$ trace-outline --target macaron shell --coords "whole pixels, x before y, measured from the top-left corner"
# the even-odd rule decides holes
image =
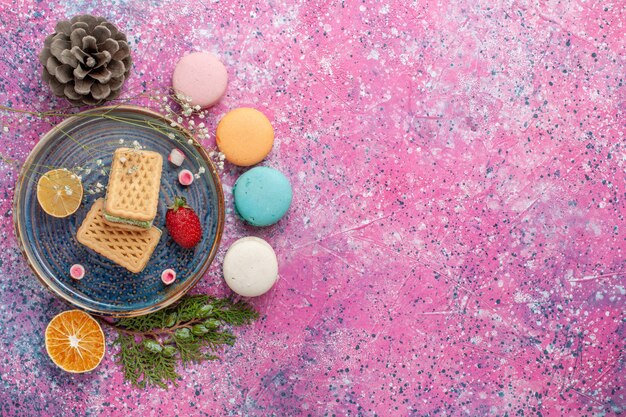
[[[240,166],[250,166],[258,163],[266,157],[272,148],[274,140],[274,130],[268,118],[261,112],[253,108],[237,108],[229,112],[222,118],[218,124],[216,132],[216,143],[222,153],[224,153],[226,159],[233,164]]]
[[[291,204],[293,197],[292,189],[289,180],[280,172],[271,168],[262,166],[253,168],[239,177],[233,187],[233,193],[236,213],[246,222],[254,226],[268,226],[276,223],[285,215]]]
[[[190,104],[194,106],[198,105],[202,108],[209,107],[217,103],[226,91],[228,80],[228,75],[226,69],[221,61],[213,54],[206,52],[195,52],[184,56],[176,65],[173,76],[173,87],[175,92],[191,98]]]
[[[267,292],[274,284],[278,277],[278,262],[274,251],[270,244],[260,238],[251,236],[242,238],[233,243],[228,250],[225,256],[223,264],[223,270],[224,278],[228,286],[236,293],[243,296],[250,297],[258,296]]]

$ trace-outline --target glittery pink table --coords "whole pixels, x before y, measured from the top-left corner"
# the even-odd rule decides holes
[[[98,370],[84,375],[68,375],[53,366],[44,349],[43,333],[48,320],[66,307],[39,284],[19,254],[10,218],[17,166],[1,162],[0,365],[0,415],[5,416],[132,416],[614,416],[626,411],[624,367],[626,270],[626,76],[626,4],[622,1],[517,0],[513,1],[309,1],[293,2],[221,1],[60,0],[40,2],[0,0],[0,104],[42,110],[65,106],[40,80],[37,53],[57,20],[85,12],[106,16],[130,36],[135,69],[122,94],[125,98],[168,89],[176,60],[190,50],[208,50],[221,56],[231,77],[228,93],[205,121],[213,129],[225,111],[243,105],[256,107],[270,116],[276,131],[276,145],[264,164],[282,170],[292,181],[296,197],[288,216],[271,229],[246,228],[229,209],[224,241],[216,262],[194,291],[222,296],[230,294],[220,275],[221,260],[230,242],[245,235],[262,236],[274,245],[280,262],[280,281],[270,293],[252,301],[263,315],[256,324],[237,332],[239,339],[220,361],[186,368],[177,388],[138,390],[126,384],[112,356],[114,332],[107,330],[108,353]],[[0,145],[2,156],[22,162],[49,125],[35,118],[1,113]],[[231,186],[243,170],[227,165],[223,175],[227,205],[232,208]]]

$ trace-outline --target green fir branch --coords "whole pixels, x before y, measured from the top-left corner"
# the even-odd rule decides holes
[[[143,316],[122,319],[112,326],[118,331],[118,338],[113,342],[119,346],[119,351],[116,355],[116,362],[122,366],[125,379],[137,387],[156,386],[167,389],[169,383],[175,385],[180,376],[176,370],[176,365],[180,362],[184,368],[193,363],[199,363],[209,360],[220,360],[218,354],[227,346],[233,346],[237,338],[226,326],[239,326],[251,323],[258,318],[258,314],[248,303],[224,298],[220,299],[204,295],[184,296],[179,303],[174,306]]]

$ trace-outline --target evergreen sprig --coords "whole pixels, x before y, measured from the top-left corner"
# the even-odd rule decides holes
[[[251,323],[258,318],[258,314],[250,305],[243,301],[235,302],[226,298],[216,298],[205,295],[184,296],[179,303],[174,306],[143,316],[122,319],[113,326],[118,330],[118,336],[114,343],[120,347],[115,360],[122,366],[125,378],[133,385],[142,388],[149,386],[157,386],[167,389],[169,381],[176,386],[180,376],[176,370],[176,366],[179,361],[185,368],[188,364],[219,359],[218,353],[226,346],[232,346],[237,338],[230,331],[229,326],[240,326]]]

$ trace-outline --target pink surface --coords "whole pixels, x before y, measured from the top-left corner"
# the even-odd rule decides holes
[[[192,50],[207,50],[222,56],[231,80],[226,94],[204,122],[212,128],[229,109],[254,106],[271,117],[277,142],[264,165],[275,167],[290,177],[296,195],[288,216],[269,229],[246,227],[229,209],[223,243],[217,260],[193,292],[231,294],[221,277],[221,261],[228,245],[244,235],[258,235],[272,244],[279,259],[280,279],[271,291],[253,302],[263,316],[255,325],[239,331],[237,344],[225,352],[223,361],[186,368],[178,388],[138,390],[126,385],[110,353],[94,373],[70,376],[56,369],[46,355],[43,342],[44,327],[55,314],[68,308],[40,286],[21,258],[11,225],[11,204],[18,167],[1,161],[0,355],[0,415],[28,415],[351,416],[614,416],[626,410],[624,369],[626,272],[625,3],[620,1],[345,1],[317,0],[305,2],[212,1],[160,2],[121,0],[113,5],[100,1],[2,2],[0,103],[43,110],[66,106],[40,82],[36,55],[56,20],[84,12],[104,15],[129,34],[135,69],[121,95],[126,98],[168,89],[177,58]],[[49,126],[35,118],[0,113],[2,155],[21,162]],[[231,185],[244,170],[227,164],[223,176],[228,207],[232,208]]]
[[[228,75],[226,69],[220,60],[214,54],[203,52],[187,54],[178,61],[175,67],[172,79],[172,84],[175,91],[190,99],[188,102],[193,107],[198,106],[205,108],[216,104],[225,92],[227,87]]]

